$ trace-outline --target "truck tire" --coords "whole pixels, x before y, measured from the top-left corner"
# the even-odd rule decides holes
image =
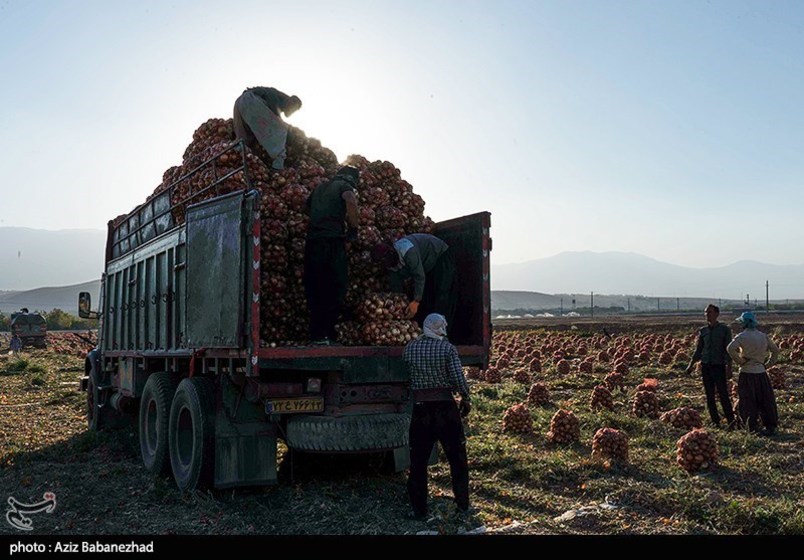
[[[99,431],[103,429],[104,425],[100,408],[101,404],[101,394],[98,388],[98,382],[94,371],[91,370],[87,384],[87,405],[86,407],[88,428],[93,431]]]
[[[147,470],[154,474],[161,475],[170,474],[170,463],[168,437],[168,430],[171,406],[178,382],[175,376],[166,372],[160,372],[150,375],[143,390],[140,403],[138,421],[139,440],[142,459]]]
[[[393,413],[334,417],[306,415],[293,417],[287,422],[286,442],[289,447],[299,450],[325,452],[350,451],[382,451],[407,446],[410,418],[409,414]]]
[[[214,471],[214,444],[215,387],[212,380],[203,378],[185,378],[179,384],[171,405],[169,423],[169,452],[171,468],[178,487],[183,491],[206,488],[210,485]]]

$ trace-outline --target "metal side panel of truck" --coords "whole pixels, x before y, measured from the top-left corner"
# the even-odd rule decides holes
[[[121,220],[110,223],[99,313],[101,324],[98,348],[89,355],[86,362],[89,424],[96,430],[126,410],[136,414],[144,465],[155,474],[172,472],[180,488],[190,489],[211,484],[219,488],[277,483],[277,440],[282,439],[291,449],[312,452],[391,452],[398,470],[407,467],[407,435],[410,405],[407,370],[401,358],[402,346],[288,346],[266,347],[260,345],[260,246],[259,191],[228,193],[187,207],[185,223],[173,227],[168,194],[157,196]],[[490,214],[485,212],[439,223],[433,233],[449,243],[455,254],[458,282],[458,307],[449,334],[465,365],[487,366],[491,335],[489,274]]]

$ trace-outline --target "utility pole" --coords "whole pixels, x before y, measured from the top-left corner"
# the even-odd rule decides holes
[[[591,309],[591,316],[593,319],[594,315],[594,291],[590,292],[590,297],[591,301],[590,305]]]
[[[680,311],[680,298],[677,297],[677,312]]]
[[[560,314],[563,318],[563,297],[561,297],[560,300]]]
[[[767,279],[766,282],[766,313],[769,313],[769,283]]]
[[[659,312],[661,311],[660,304],[660,299],[661,298],[657,297],[657,311]]]
[[[631,310],[630,303],[630,297],[628,297],[627,300],[627,310],[629,314]]]

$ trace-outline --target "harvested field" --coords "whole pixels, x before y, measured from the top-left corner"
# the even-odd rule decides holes
[[[313,456],[280,454],[280,485],[271,487],[180,494],[170,478],[152,477],[142,468],[136,432],[129,426],[97,434],[86,430],[84,395],[77,392],[84,361],[71,350],[34,350],[15,357],[0,355],[0,494],[25,502],[38,502],[46,491],[56,494],[58,505],[53,513],[32,514],[34,534],[156,534],[265,535],[308,534],[346,535],[486,532],[503,534],[606,535],[706,534],[711,535],[803,534],[804,524],[804,363],[790,359],[804,338],[802,324],[789,317],[762,326],[786,346],[780,366],[784,371],[785,387],[776,390],[780,419],[779,433],[771,438],[710,427],[699,376],[683,374],[700,320],[691,317],[635,323],[608,318],[602,323],[546,324],[496,325],[492,364],[498,373],[487,380],[477,371],[470,372],[474,405],[466,424],[474,514],[464,519],[454,514],[447,462],[430,467],[430,520],[407,521],[406,475],[389,473],[380,456]],[[713,467],[690,474],[676,464],[676,441],[687,432],[657,418],[634,415],[631,403],[644,378],[653,378],[660,413],[681,407],[695,408],[717,443],[718,459]],[[542,382],[550,395],[547,403],[528,405],[533,431],[503,431],[503,414],[514,405],[526,402],[531,383]],[[613,428],[627,435],[627,463],[592,455],[592,436],[602,427]],[[551,442],[547,437],[553,417],[559,409],[571,411],[580,423],[580,439],[567,443]],[[616,368],[623,386],[611,385],[612,407],[590,407],[590,394]],[[530,371],[529,360],[539,353],[540,371]],[[7,523],[1,523],[0,534],[21,534]]]

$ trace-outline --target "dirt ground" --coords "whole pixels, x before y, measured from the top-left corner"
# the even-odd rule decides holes
[[[54,513],[33,513],[33,535],[398,535],[435,534],[556,535],[757,534],[798,531],[804,525],[801,487],[804,474],[804,366],[790,366],[791,384],[779,397],[786,423],[785,434],[773,442],[742,434],[720,434],[725,466],[712,475],[688,476],[673,465],[673,445],[678,435],[656,423],[630,418],[627,400],[606,416],[585,412],[581,418],[585,431],[600,421],[619,423],[632,431],[634,466],[611,470],[590,462],[588,442],[561,449],[546,443],[542,434],[558,406],[584,407],[593,379],[545,377],[557,399],[555,407],[534,411],[535,434],[517,439],[500,432],[500,419],[506,408],[524,398],[528,389],[507,379],[499,384],[472,382],[477,405],[467,425],[475,511],[470,517],[455,514],[447,462],[430,467],[430,517],[426,523],[407,520],[406,473],[392,473],[382,456],[311,456],[280,451],[278,486],[180,494],[171,478],[148,475],[141,463],[137,433],[131,425],[96,434],[86,428],[85,396],[77,390],[84,369],[81,356],[37,349],[23,354],[23,360],[0,354],[0,498],[33,504],[52,492],[58,504]],[[675,332],[687,337],[703,324],[702,316],[506,320],[495,322],[494,331],[524,330],[542,335],[576,331],[585,335]],[[647,367],[633,377],[658,376],[670,403],[689,403],[703,410],[699,380],[678,375],[683,363],[670,370]],[[776,335],[804,335],[804,315],[759,316],[763,329]],[[0,520],[0,535],[19,535],[19,530]]]

